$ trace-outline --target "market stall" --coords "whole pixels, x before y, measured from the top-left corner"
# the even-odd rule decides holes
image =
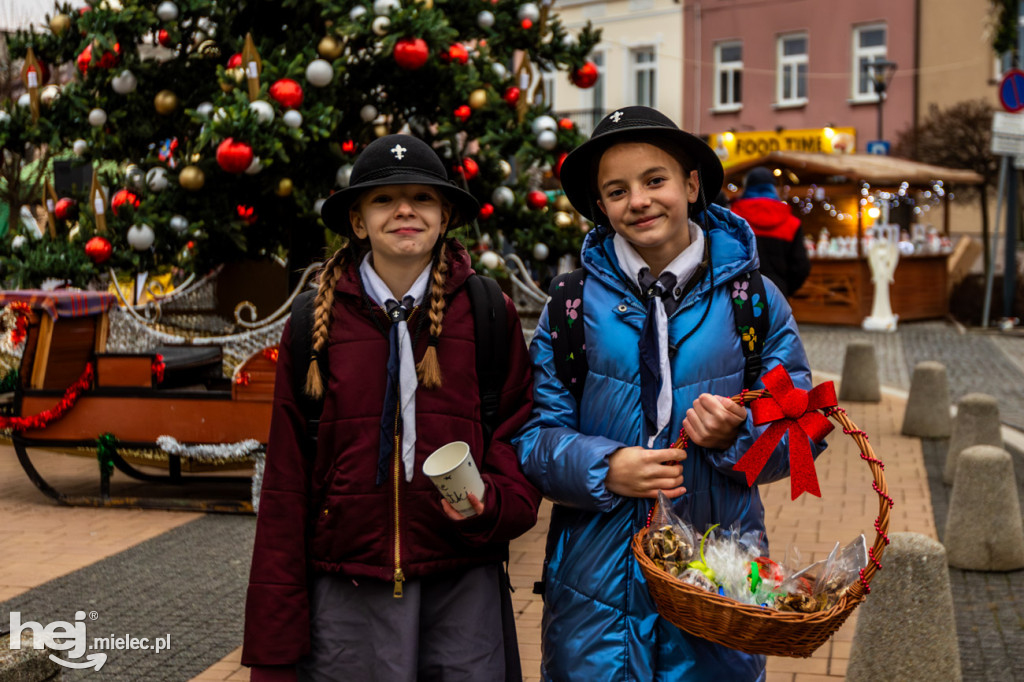
[[[791,202],[794,214],[801,219],[813,267],[806,283],[790,299],[797,322],[858,325],[870,314],[874,289],[866,253],[879,225],[900,225],[900,257],[891,290],[892,311],[903,321],[942,317],[948,312],[947,261],[952,248],[949,239],[949,204],[957,187],[981,184],[983,178],[972,171],[945,168],[886,156],[777,151],[726,168],[726,193],[731,199],[738,195],[746,172],[761,165],[773,169],[786,189],[782,197]],[[932,209],[942,207],[941,227],[931,224]]]

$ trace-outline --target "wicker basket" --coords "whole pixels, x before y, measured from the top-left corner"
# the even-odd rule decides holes
[[[825,415],[842,426],[843,432],[853,438],[874,477],[872,487],[880,498],[879,512],[874,524],[876,534],[874,545],[870,548],[868,565],[839,601],[828,610],[808,614],[784,612],[745,604],[714,594],[680,581],[658,567],[642,548],[649,529],[642,529],[632,540],[632,551],[646,579],[650,593],[662,617],[689,634],[735,649],[753,654],[798,657],[808,657],[837,631],[870,590],[869,584],[876,571],[881,568],[879,561],[888,542],[887,532],[892,501],[888,494],[882,462],[876,458],[865,434],[856,427],[840,407],[827,410]],[[745,404],[759,397],[768,396],[768,391],[750,391],[732,399],[738,403]]]

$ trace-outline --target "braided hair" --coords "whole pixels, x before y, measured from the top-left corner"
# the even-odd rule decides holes
[[[446,306],[444,295],[448,272],[447,253],[447,240],[443,236],[437,241],[431,274],[430,303],[429,316],[430,324],[427,350],[417,366],[417,373],[420,384],[428,389],[434,389],[440,387],[442,383],[441,371],[436,349],[442,330],[442,324]]]
[[[347,266],[356,260],[356,249],[351,241],[332,255],[321,267],[318,273],[318,289],[314,303],[311,359],[307,372],[304,390],[307,395],[315,399],[323,397],[324,386],[318,361],[318,353],[325,352],[331,322],[335,288]]]

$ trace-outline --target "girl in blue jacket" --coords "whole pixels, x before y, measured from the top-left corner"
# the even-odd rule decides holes
[[[764,678],[765,660],[688,635],[659,617],[628,544],[644,524],[659,489],[674,498],[700,532],[712,524],[764,532],[764,510],[757,490],[732,468],[765,428],[753,426],[745,409],[727,399],[743,390],[744,359],[734,321],[729,282],[758,266],[755,238],[748,224],[724,208],[708,205],[723,185],[723,168],[713,151],[701,140],[681,130],[659,111],[634,105],[613,112],[599,123],[590,140],[569,154],[561,168],[562,186],[576,210],[598,225],[587,236],[580,256],[586,273],[582,309],[588,372],[579,404],[556,375],[549,310],[543,312],[530,349],[535,371],[533,414],[516,441],[524,472],[555,504],[546,546],[542,676],[547,680],[756,680]],[[783,364],[797,388],[810,389],[810,373],[790,307],[774,285],[765,278],[769,324],[762,355],[765,371]],[[772,482],[788,475],[788,440],[783,438],[756,483]],[[693,443],[688,452],[670,448],[683,424]]]

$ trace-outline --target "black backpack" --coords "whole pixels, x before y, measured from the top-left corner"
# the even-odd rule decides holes
[[[549,324],[556,375],[579,403],[582,395],[588,371],[583,320],[583,292],[586,273],[582,267],[554,278],[549,289],[551,299],[548,304]],[[764,370],[761,355],[768,330],[768,315],[766,295],[761,273],[756,269],[739,275],[725,284],[746,294],[746,298],[739,296],[733,298],[733,313],[745,360],[744,389],[750,389]]]
[[[480,392],[482,422],[485,444],[489,443],[497,424],[501,389],[507,373],[507,338],[505,301],[501,289],[495,280],[473,273],[467,278],[466,285],[471,304],[477,349],[476,366]],[[307,421],[307,436],[315,447],[320,418],[323,411],[324,401],[311,398],[303,390],[312,353],[313,306],[317,291],[312,289],[300,294],[294,299],[291,308],[293,371],[293,382],[296,399]],[[325,384],[329,373],[326,353],[322,353],[316,358]]]

